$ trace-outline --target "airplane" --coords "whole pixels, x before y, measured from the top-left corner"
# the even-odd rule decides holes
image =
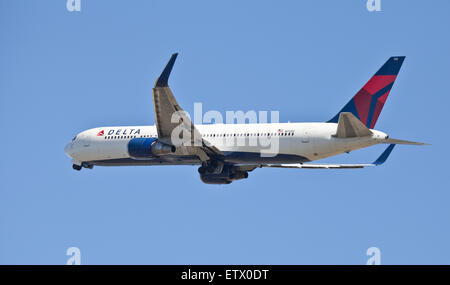
[[[234,181],[248,178],[248,173],[261,167],[320,169],[342,169],[361,168],[384,164],[396,144],[417,145],[426,145],[423,143],[390,138],[386,133],[374,129],[376,123],[405,58],[401,56],[390,57],[386,62],[338,113],[326,122],[301,123],[233,124],[192,124],[191,120],[177,102],[168,84],[168,80],[178,54],[174,53],[156,81],[152,92],[156,123],[152,126],[122,126],[102,127],[86,130],[76,135],[65,147],[65,152],[72,160],[72,168],[79,171],[83,168],[91,169],[95,166],[178,165],[197,165],[201,181],[208,184],[228,184]],[[385,151],[371,164],[326,164],[310,163],[318,160],[368,147],[377,144],[389,144]],[[276,151],[271,151],[260,143],[264,138],[277,146]]]

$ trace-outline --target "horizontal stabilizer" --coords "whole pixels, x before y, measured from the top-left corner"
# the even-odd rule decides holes
[[[395,144],[390,144],[387,148],[378,158],[373,164],[378,166],[379,165],[383,164],[387,159],[395,146]]]
[[[337,131],[335,137],[339,138],[343,138],[362,137],[371,135],[372,133],[363,123],[350,112],[342,112],[339,116]]]
[[[384,143],[391,144],[396,144],[413,145],[429,145],[429,144],[418,142],[409,141],[405,140],[393,139],[389,138],[385,140]]]

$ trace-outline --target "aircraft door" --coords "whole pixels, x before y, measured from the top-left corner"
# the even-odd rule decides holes
[[[302,134],[301,139],[301,143],[310,143],[310,140],[309,133],[306,129]]]

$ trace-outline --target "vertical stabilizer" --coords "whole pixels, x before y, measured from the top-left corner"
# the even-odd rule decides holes
[[[350,112],[371,130],[375,125],[392,87],[394,83],[405,58],[404,56],[398,56],[396,57],[391,57],[363,87],[343,108],[343,109],[332,118],[329,122],[338,123],[340,112]]]

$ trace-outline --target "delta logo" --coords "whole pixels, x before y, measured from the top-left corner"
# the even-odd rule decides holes
[[[140,129],[120,129],[114,130],[116,129],[110,129],[107,134],[108,136],[115,135],[119,136],[120,135],[139,135],[140,133]],[[104,136],[106,131],[102,130],[96,134],[98,135],[96,136]]]

